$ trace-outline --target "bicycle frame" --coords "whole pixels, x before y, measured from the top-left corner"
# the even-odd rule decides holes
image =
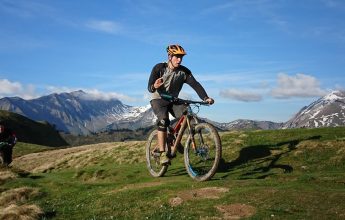
[[[173,146],[171,146],[171,154],[174,155],[175,155],[177,150],[177,146],[181,141],[184,133],[187,127],[190,133],[189,134],[192,139],[192,146],[195,151],[195,142],[192,134],[193,130],[191,126],[191,119],[192,115],[191,114],[192,110],[189,108],[192,108],[188,105],[186,113],[183,114],[179,119],[175,126],[170,133],[175,134],[177,133],[177,136],[174,142]]]

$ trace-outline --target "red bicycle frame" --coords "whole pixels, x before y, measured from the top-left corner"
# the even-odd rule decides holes
[[[190,119],[188,114],[183,114],[185,115],[182,115],[176,124],[171,131],[171,135],[172,133],[173,135],[177,133],[177,136],[174,142],[171,150],[173,155],[176,153],[177,149],[177,145],[180,143],[183,136],[184,132],[187,127],[187,125],[191,133],[192,131],[190,123]],[[193,149],[195,149],[195,145],[194,136],[192,135],[190,135],[192,139],[192,145]]]

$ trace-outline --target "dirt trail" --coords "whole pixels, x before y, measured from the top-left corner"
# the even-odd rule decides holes
[[[222,220],[223,219],[240,219],[247,218],[253,216],[256,212],[256,208],[250,205],[244,204],[236,203],[234,204],[224,205],[220,205],[216,206],[216,209],[223,214]]]
[[[220,198],[229,191],[229,188],[223,187],[206,187],[197,189],[181,191],[177,193],[177,195],[169,200],[170,205],[173,207],[179,206],[183,203],[190,200],[207,199],[211,199],[216,200]],[[253,216],[256,212],[256,208],[250,205],[237,203],[230,204],[216,205],[214,206],[223,217],[212,216],[208,216],[202,219],[208,220],[213,219],[238,219],[247,218]]]
[[[205,188],[204,188],[189,190],[178,192],[177,195],[169,200],[170,205],[174,207],[175,206],[181,205],[184,201],[199,199],[216,199],[220,198],[223,194],[229,191],[229,189],[228,188],[220,187],[207,187]]]

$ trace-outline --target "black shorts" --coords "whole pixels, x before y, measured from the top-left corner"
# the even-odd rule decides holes
[[[169,112],[174,118],[178,118],[182,116],[184,111],[185,111],[187,106],[182,104],[181,105],[175,104],[172,103],[163,99],[154,99],[150,101],[151,106],[155,115],[157,116],[159,122],[161,120],[165,120],[169,119]]]

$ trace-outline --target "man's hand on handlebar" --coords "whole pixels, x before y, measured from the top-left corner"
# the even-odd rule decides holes
[[[204,100],[206,102],[211,105],[214,104],[214,99],[210,98],[208,98]]]

